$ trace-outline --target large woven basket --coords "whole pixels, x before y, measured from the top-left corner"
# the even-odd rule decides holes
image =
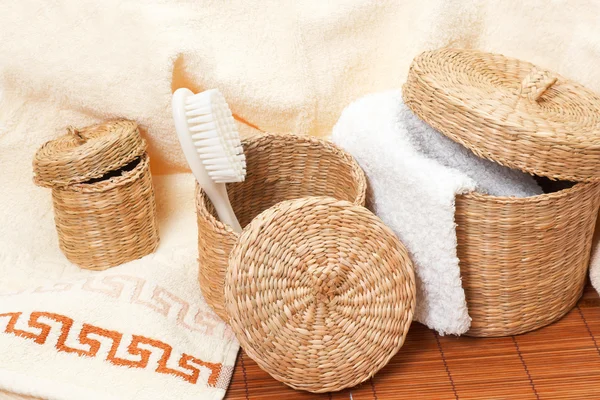
[[[98,270],[109,268],[144,256],[154,251],[159,241],[155,201],[148,156],[145,152],[145,142],[141,137],[136,123],[132,121],[119,120],[80,129],[70,129],[67,134],[44,144],[36,154],[34,161],[35,182],[40,186],[51,187],[59,246],[70,261],[84,268]]]
[[[330,143],[307,137],[268,134],[243,141],[248,173],[245,182],[228,185],[228,191],[233,207],[244,229],[240,236],[216,219],[213,207],[201,189],[197,190],[199,240],[200,284],[206,300],[221,317],[229,323],[247,354],[275,378],[294,388],[315,392],[337,391],[367,380],[383,367],[402,346],[411,322],[415,304],[415,283],[411,262],[406,250],[389,228],[364,207],[366,186],[363,172],[351,157]]]
[[[470,50],[442,49],[424,53],[413,61],[403,92],[406,104],[422,119],[447,136],[471,149],[474,153],[504,165],[549,178],[582,182],[560,184],[563,189],[551,190],[547,194],[526,198],[502,198],[474,193],[458,196],[456,200],[457,248],[463,283],[472,322],[468,336],[502,336],[522,333],[545,326],[567,313],[577,303],[585,284],[593,232],[600,201],[600,98],[574,82],[528,63],[499,55]]]
[[[230,200],[242,227],[246,225],[261,212],[282,201],[310,196],[328,196],[358,205],[365,205],[366,181],[363,172],[353,158],[333,145],[317,139],[292,135],[269,134],[248,139],[242,142],[247,164],[247,175],[245,181],[227,185]],[[224,308],[224,282],[230,252],[240,236],[216,218],[214,209],[204,192],[196,187],[199,254],[199,280],[202,292],[207,302],[223,320],[227,321],[228,317]]]

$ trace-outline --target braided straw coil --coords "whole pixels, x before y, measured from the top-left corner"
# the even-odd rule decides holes
[[[226,185],[230,200],[241,225],[245,226],[256,216],[263,211],[281,201],[311,196],[328,196],[360,205],[365,204],[366,184],[364,173],[352,157],[331,143],[315,138],[290,134],[266,134],[247,138],[242,142],[247,164],[247,175],[245,181]],[[199,257],[199,281],[203,295],[207,302],[224,321],[229,320],[224,308],[224,281],[230,252],[240,236],[216,218],[214,208],[202,189],[197,187],[196,193]]]
[[[412,264],[406,250],[390,229],[366,208],[328,197],[309,197],[279,203],[260,214],[245,228],[231,253],[225,288],[226,306],[232,328],[246,353],[275,378],[294,388],[315,392],[331,392],[354,386],[370,378],[389,361],[402,346],[412,320],[415,303],[415,283]]]
[[[124,120],[114,120],[102,124],[86,127],[81,129],[69,128],[68,134],[46,143],[36,152],[33,163],[34,169],[34,180],[36,184],[47,187],[62,186],[83,182],[100,177],[125,165],[144,154],[147,145],[141,136],[137,125],[134,121]]]
[[[576,181],[591,181],[600,180],[600,97],[577,83],[523,61],[481,51],[444,48],[423,53],[413,60],[403,92],[405,103],[422,119],[448,137],[472,150],[475,154],[506,166],[549,178]]]

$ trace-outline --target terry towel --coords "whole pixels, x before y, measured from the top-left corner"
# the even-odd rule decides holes
[[[0,291],[34,288],[47,283],[77,278],[86,273],[68,262],[58,249],[49,190],[36,187],[31,180],[31,158],[40,144],[63,133],[68,125],[81,126],[120,116],[138,121],[148,142],[153,175],[187,171],[187,167],[173,128],[170,104],[172,90],[185,85],[196,91],[219,87],[231,106],[242,132],[271,131],[327,136],[348,102],[371,92],[402,85],[413,57],[422,51],[448,45],[498,52],[544,65],[600,92],[600,68],[595,68],[600,52],[600,26],[597,22],[600,2],[583,0],[565,7],[566,1],[550,2],[545,0],[488,2],[470,0],[394,1],[343,0],[332,2],[317,0],[244,1],[176,0],[58,0],[51,3],[30,0],[0,1],[0,84],[5,90],[4,101],[0,101],[0,250]],[[161,245],[156,253],[171,259],[166,265],[187,265],[193,272],[197,271],[192,180],[178,195],[157,197],[158,207],[188,214],[175,222],[171,211],[160,214]],[[155,177],[158,192],[172,191],[179,177]],[[140,261],[142,277],[154,277],[153,256]],[[173,268],[173,275],[184,270]]]
[[[529,196],[543,193],[534,179],[528,175],[477,157],[467,149],[442,135],[415,116],[404,104],[399,89],[365,96],[348,106],[333,129],[332,140],[354,156],[367,175],[370,187],[369,203],[374,212],[395,232],[407,247],[415,264],[417,287],[417,307],[414,319],[443,334],[463,334],[470,328],[470,322],[456,252],[457,243],[454,218],[455,208],[455,196],[474,191],[500,196]]]
[[[82,269],[68,262],[59,249],[50,190],[35,186],[32,181],[31,157],[22,155],[21,151],[32,155],[39,146],[55,134],[47,129],[47,121],[54,117],[70,121],[76,126],[84,126],[84,121],[68,110],[51,115],[37,103],[20,101],[7,91],[0,103],[0,180],[3,185],[0,218],[0,268],[3,272],[0,282],[0,398],[4,398],[1,390],[47,399],[73,400],[88,399],[223,399],[230,380],[239,346],[229,327],[217,317],[203,300],[197,280],[197,231],[194,201],[194,177],[190,174],[153,176],[161,241],[157,251],[140,259],[101,272]],[[14,132],[28,133],[20,136]]]
[[[203,299],[197,287],[195,269],[190,267],[186,256],[162,254],[129,263],[125,266],[83,276],[49,283],[14,292],[0,293],[0,387],[17,393],[49,399],[82,400],[130,399],[149,400],[175,399],[188,400],[196,399],[219,400],[223,398],[232,375],[239,346],[230,328],[213,313]]]
[[[346,105],[363,95],[401,85],[413,58],[420,52],[448,45],[497,52],[530,61],[577,80],[600,92],[600,69],[596,66],[600,55],[600,2],[593,0],[566,1],[522,0],[488,1],[465,0],[393,1],[341,0],[336,1],[306,0],[249,1],[245,0],[56,0],[50,4],[36,0],[0,1],[0,82],[27,100],[48,100],[40,108],[77,111],[89,122],[118,117],[133,119],[139,122],[149,140],[153,173],[168,173],[188,170],[172,129],[172,118],[169,106],[172,90],[185,85],[196,91],[218,87],[227,99],[243,133],[256,130],[327,136]],[[73,122],[50,115],[46,122],[48,132],[53,133]]]

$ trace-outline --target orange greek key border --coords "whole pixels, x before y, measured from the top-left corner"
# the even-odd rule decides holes
[[[68,292],[77,290],[101,295],[135,305],[141,306],[174,322],[185,329],[216,337],[215,332],[220,326],[224,326],[222,338],[229,341],[235,338],[231,329],[212,312],[204,301],[195,304],[191,304],[170,291],[143,278],[124,274],[111,274],[102,276],[92,276],[79,280],[59,282],[26,290],[6,293],[0,293],[0,297],[28,294],[38,294]]]
[[[60,335],[54,347],[60,352],[73,353],[83,357],[97,357],[102,344],[99,340],[89,336],[93,335],[110,339],[112,343],[105,360],[114,365],[135,368],[148,368],[149,359],[154,351],[147,348],[141,348],[140,345],[150,346],[162,353],[154,372],[176,376],[191,384],[195,384],[199,381],[201,367],[207,369],[209,374],[206,384],[207,386],[226,390],[234,367],[224,366],[219,363],[209,363],[186,353],[182,353],[178,362],[179,370],[167,366],[173,352],[173,347],[164,342],[139,335],[132,335],[132,339],[127,348],[127,355],[137,356],[138,360],[130,360],[116,356],[123,337],[123,333],[98,327],[84,322],[77,339],[83,348],[76,348],[68,346],[66,342],[74,323],[73,319],[63,315],[47,312],[33,311],[30,315],[27,323],[29,328],[35,329],[38,333],[31,332],[15,327],[21,318],[23,324],[27,316],[20,312],[0,313],[0,319],[9,317],[4,333],[28,339],[40,345],[45,344],[53,326],[42,320],[57,322],[61,324]]]

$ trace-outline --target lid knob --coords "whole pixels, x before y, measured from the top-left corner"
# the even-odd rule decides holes
[[[322,302],[328,303],[334,299],[336,295],[336,290],[339,286],[342,280],[339,274],[339,266],[331,263],[325,266],[320,266],[317,264],[309,265],[308,270],[312,277],[314,287],[313,288],[315,296]]]
[[[68,134],[70,135],[77,140],[77,142],[81,144],[82,143],[86,142],[87,139],[83,136],[82,135],[81,131],[77,130],[75,127],[71,126],[70,125],[67,129]]]
[[[557,77],[550,73],[550,72],[533,68],[529,74],[525,77],[521,83],[520,94],[523,97],[527,97],[529,100],[537,102],[539,98],[543,95],[546,90],[556,83]]]

